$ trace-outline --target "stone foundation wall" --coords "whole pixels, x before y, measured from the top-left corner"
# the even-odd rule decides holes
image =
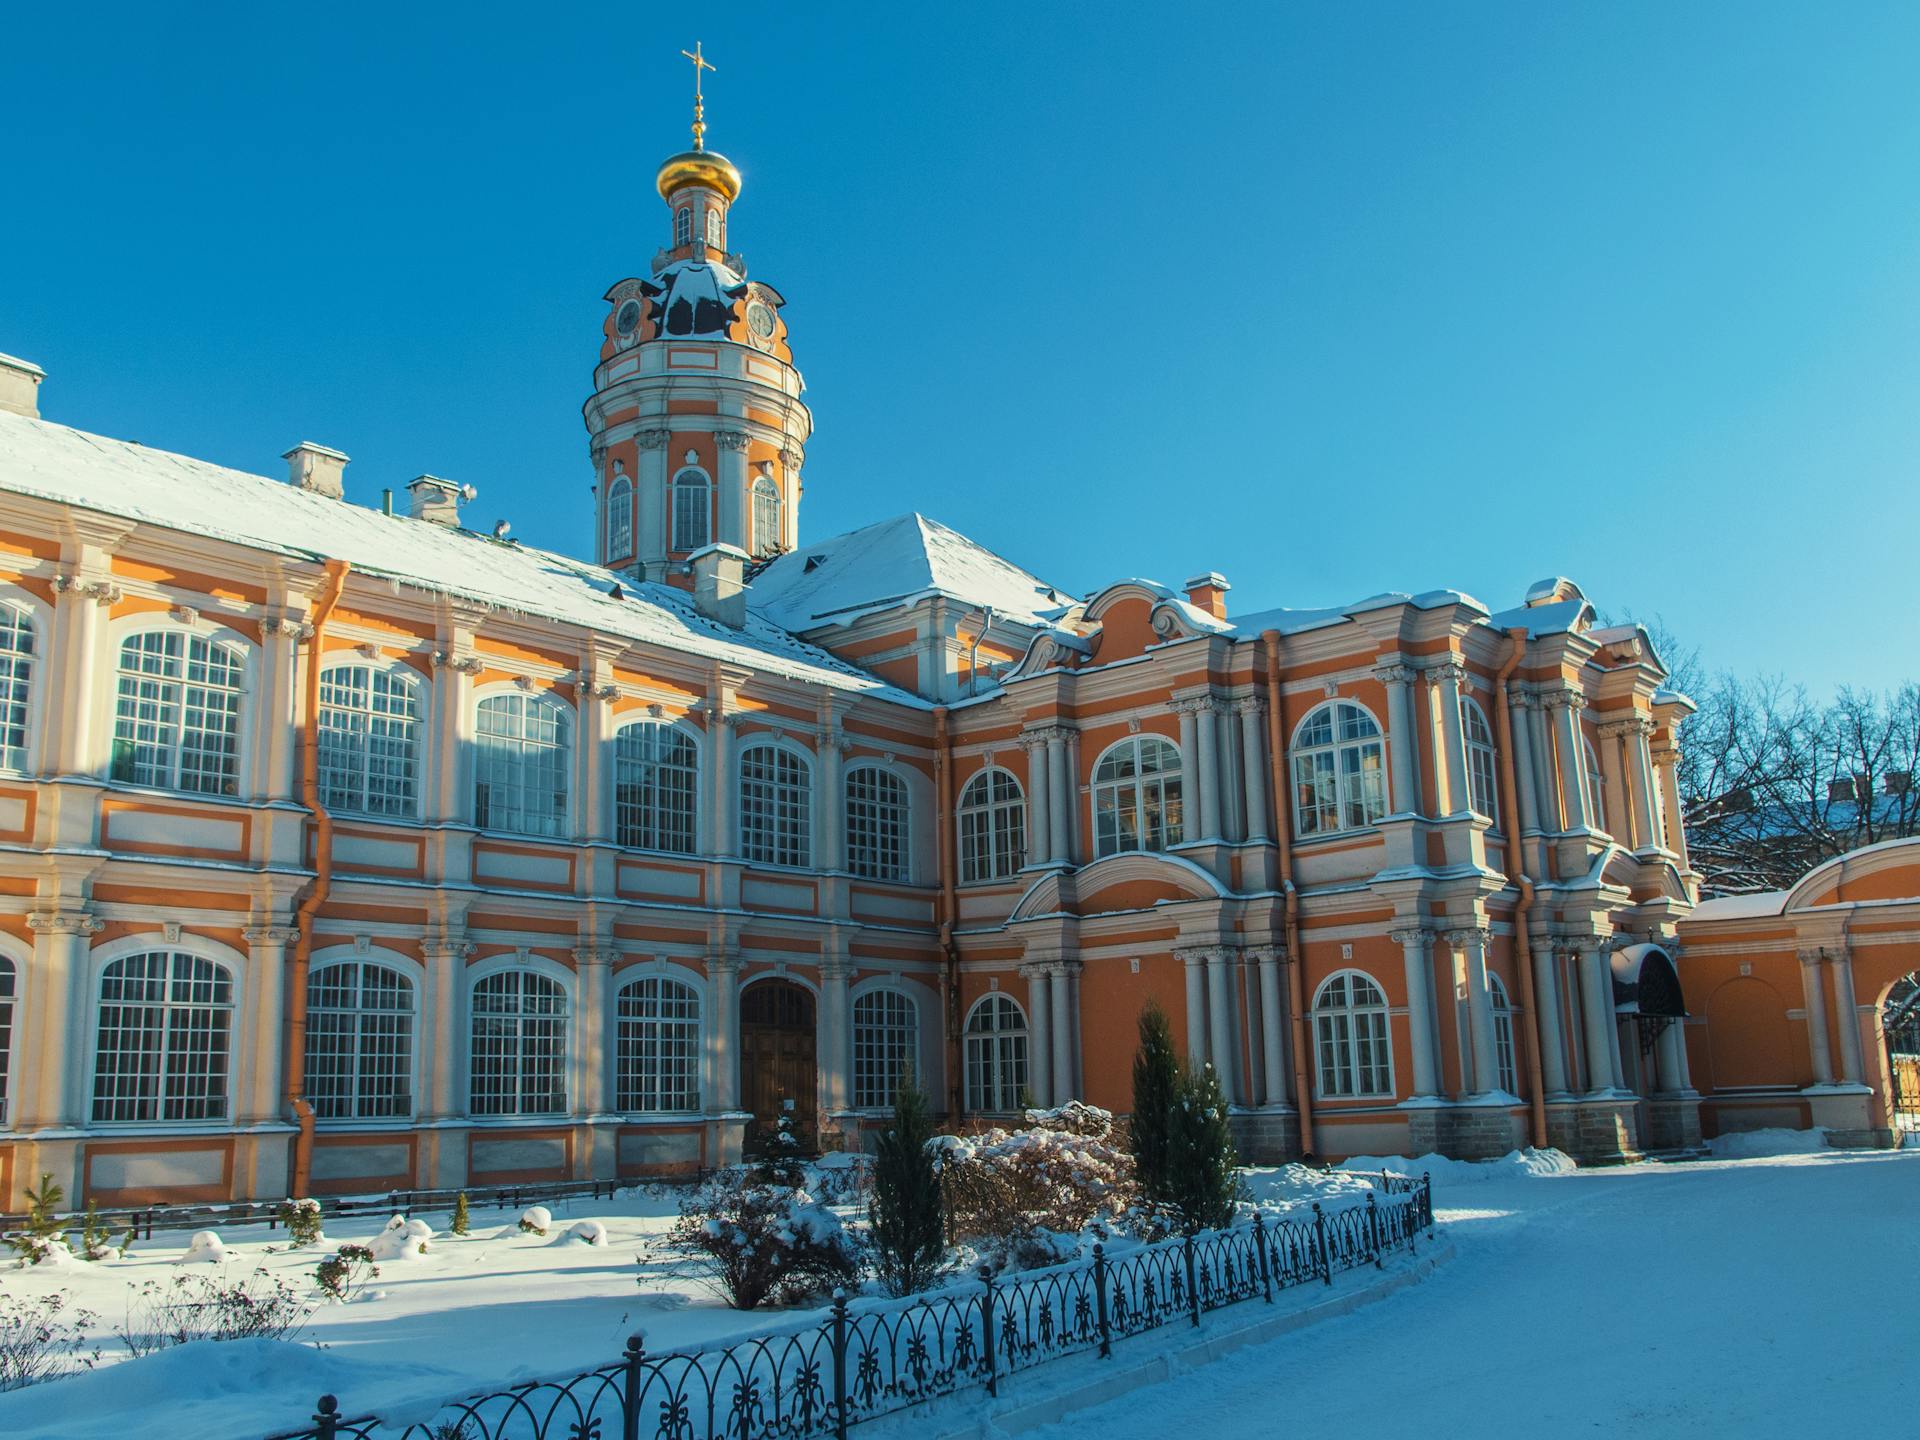
[[[1249,1110],[1230,1112],[1229,1123],[1236,1148],[1243,1162],[1260,1165],[1279,1165],[1297,1159],[1301,1156],[1299,1123],[1297,1112]]]
[[[1650,1150],[1683,1150],[1696,1148],[1703,1143],[1698,1097],[1657,1097],[1644,1102],[1644,1144]]]
[[[1637,1098],[1563,1102],[1548,1105],[1548,1141],[1583,1164],[1618,1164],[1643,1159],[1640,1146]]]

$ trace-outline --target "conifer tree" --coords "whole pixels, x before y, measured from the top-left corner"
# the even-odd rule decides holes
[[[939,1170],[928,1145],[934,1133],[926,1096],[910,1074],[904,1077],[896,1095],[892,1125],[878,1138],[869,1219],[878,1277],[891,1295],[902,1296],[925,1289],[945,1266],[944,1222]]]
[[[39,1189],[27,1188],[26,1195],[29,1205],[24,1230],[7,1238],[6,1243],[29,1263],[34,1263],[41,1259],[55,1243],[66,1243],[66,1226],[58,1217],[58,1209],[65,1200],[64,1189],[55,1182],[52,1174],[42,1172]]]
[[[1188,1234],[1204,1229],[1221,1228],[1231,1223],[1239,1191],[1238,1162],[1228,1122],[1227,1104],[1211,1064],[1184,1076],[1170,1113],[1167,1163],[1171,1201]]]
[[[450,1233],[460,1236],[467,1236],[470,1228],[469,1201],[465,1190],[457,1194],[449,1226]]]
[[[1138,1018],[1139,1046],[1133,1064],[1133,1100],[1130,1127],[1136,1174],[1142,1198],[1151,1208],[1163,1205],[1171,1200],[1168,1161],[1169,1130],[1172,1110],[1179,1090],[1181,1067],[1167,1017],[1156,1002],[1150,1001]]]

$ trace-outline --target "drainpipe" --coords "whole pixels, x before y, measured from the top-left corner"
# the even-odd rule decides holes
[[[305,1096],[305,1039],[307,1028],[307,992],[315,915],[328,897],[331,882],[333,825],[330,814],[320,802],[317,782],[320,673],[326,625],[341,596],[350,567],[344,560],[332,559],[326,562],[327,583],[314,609],[307,644],[307,662],[302,722],[300,785],[302,802],[315,818],[315,876],[297,910],[295,946],[290,974],[285,1047],[286,1100],[298,1123],[290,1197],[305,1197],[309,1185],[314,1134],[314,1110]]]
[[[1529,917],[1535,893],[1525,871],[1507,683],[1522,659],[1528,633],[1523,626],[1508,630],[1510,650],[1495,678],[1495,715],[1503,809],[1507,819],[1506,869],[1518,895],[1513,914],[1515,966],[1522,1004],[1530,1018],[1532,1033],[1527,1056],[1530,1122],[1533,1146],[1545,1149],[1548,1138],[1541,1055],[1544,1018],[1537,1005],[1531,956]]]
[[[970,652],[968,693],[970,697],[977,693],[978,676],[978,652],[987,635],[988,630],[996,617],[996,613],[993,607],[984,607],[982,613],[982,622]]]
[[[1312,1095],[1308,1060],[1302,972],[1304,958],[1300,948],[1298,922],[1298,896],[1292,865],[1291,806],[1285,799],[1291,789],[1284,748],[1283,701],[1280,682],[1280,633],[1270,629],[1262,634],[1267,656],[1270,764],[1273,776],[1272,793],[1280,875],[1284,897],[1284,920],[1296,1109],[1298,1114],[1303,1158],[1311,1158],[1315,1149]]]
[[[953,830],[953,785],[951,743],[947,707],[941,706],[934,709],[937,806],[937,852],[940,886],[939,938],[944,964],[947,1093],[949,1123],[956,1123],[961,1115],[963,1094],[958,949],[954,937],[957,910],[956,891],[956,860]]]

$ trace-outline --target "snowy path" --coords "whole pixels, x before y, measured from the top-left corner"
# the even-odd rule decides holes
[[[1160,1440],[1183,1433],[1232,1440],[1321,1430],[1438,1440],[1491,1434],[1786,1437],[1913,1434],[1920,1407],[1920,1315],[1909,1301],[1920,1278],[1920,1151],[1653,1166],[1453,1188],[1438,1197],[1459,1255],[1422,1285],[1351,1315],[1240,1353],[1034,1432],[1032,1440]]]

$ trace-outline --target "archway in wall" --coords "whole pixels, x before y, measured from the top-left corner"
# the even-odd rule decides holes
[[[817,1149],[817,1092],[816,1009],[813,993],[793,981],[775,978],[752,983],[742,993],[740,1015],[742,1106],[754,1116],[745,1141],[749,1152],[761,1151],[776,1132],[782,1111],[790,1114],[793,1134],[807,1152]]]
[[[1639,943],[1614,951],[1610,963],[1616,1021],[1621,1024],[1622,1056],[1629,1086],[1643,1097],[1682,1087],[1682,1065],[1671,1047],[1685,1045],[1682,1027],[1688,1015],[1681,984],[1671,956],[1659,944]],[[1663,1040],[1671,1043],[1663,1050]]]
[[[1881,1030],[1890,1080],[1889,1103],[1894,1127],[1910,1135],[1920,1134],[1920,971],[1906,975],[1892,986],[1881,1010]]]

